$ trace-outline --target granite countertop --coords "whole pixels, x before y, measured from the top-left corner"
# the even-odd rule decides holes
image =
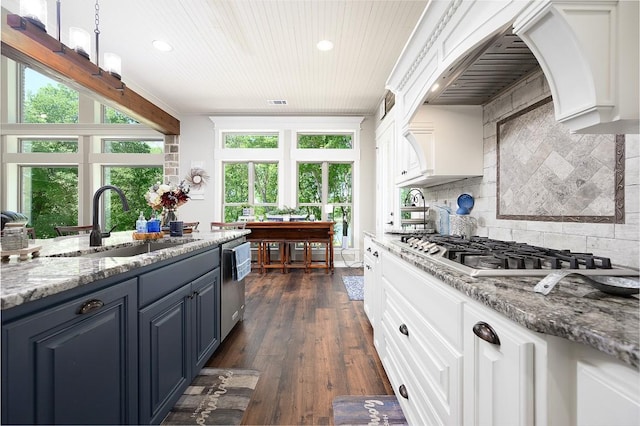
[[[38,257],[21,261],[15,256],[11,256],[8,262],[3,261],[0,267],[1,284],[0,289],[0,309],[4,310],[112,276],[210,246],[217,245],[250,233],[248,230],[229,230],[227,231],[197,232],[192,234],[186,234],[182,237],[167,237],[153,241],[185,243],[174,247],[130,257],[112,257],[90,258],[77,255],[108,250],[112,248],[146,244],[147,241],[133,239],[132,231],[114,232],[110,238],[103,238],[103,247],[89,247],[89,234],[31,241],[30,246],[43,246]]]
[[[547,296],[534,292],[534,287],[543,278],[539,277],[484,277],[474,278],[454,271],[446,266],[430,261],[426,255],[421,255],[405,249],[398,242],[400,237],[391,235],[377,235],[365,233],[384,249],[400,257],[411,264],[436,277],[467,296],[504,315],[513,321],[535,332],[556,336],[587,345],[615,357],[636,369],[640,369],[640,300],[637,295],[626,297],[610,295],[596,290],[578,277],[570,276],[563,278]]]

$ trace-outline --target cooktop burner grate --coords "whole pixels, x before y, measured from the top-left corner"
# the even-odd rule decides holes
[[[554,270],[578,270],[582,273],[597,275],[637,275],[638,271],[614,266],[609,258],[595,255],[591,253],[583,253],[546,248],[513,241],[506,241],[496,240],[485,237],[472,237],[468,239],[456,236],[446,236],[434,234],[426,235],[405,235],[400,240],[405,245],[429,256],[456,269],[474,276],[479,275],[544,275]]]

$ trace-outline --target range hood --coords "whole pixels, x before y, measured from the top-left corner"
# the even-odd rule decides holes
[[[610,2],[541,0],[534,2],[492,2],[470,1],[434,2],[429,3],[387,82],[387,88],[395,93],[398,130],[408,129],[416,113],[425,102],[431,105],[484,105],[516,81],[539,69],[543,71],[553,98],[556,119],[575,133],[640,133],[639,32],[637,21],[640,3],[633,1]]]

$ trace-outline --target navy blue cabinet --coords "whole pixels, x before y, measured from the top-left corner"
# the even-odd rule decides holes
[[[137,423],[137,353],[137,279],[130,279],[120,283],[4,325],[2,329],[2,424],[110,424]]]
[[[220,344],[220,269],[216,268],[186,285],[142,309],[139,316],[140,338],[140,424],[159,424],[179,398],[184,390]]]

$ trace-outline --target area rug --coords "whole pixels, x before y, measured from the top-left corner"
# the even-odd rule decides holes
[[[333,401],[333,416],[335,425],[408,425],[398,401],[394,395],[380,395],[378,396],[342,396],[336,397]]]
[[[342,278],[348,294],[350,300],[364,300],[364,276],[343,276]]]
[[[240,425],[245,411],[248,405],[259,378],[260,373],[253,370],[204,368],[185,391],[171,411],[163,421],[161,425]]]

